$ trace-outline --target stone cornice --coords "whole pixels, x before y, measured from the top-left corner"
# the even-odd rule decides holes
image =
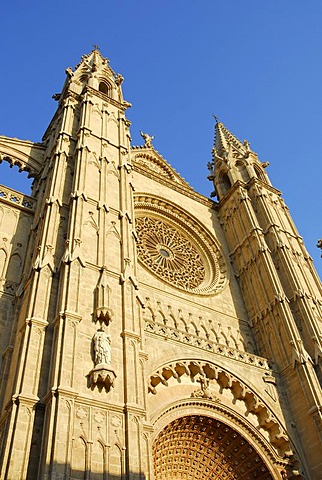
[[[256,367],[267,371],[271,371],[266,358],[231,347],[223,344],[219,344],[211,340],[199,337],[191,333],[181,331],[172,327],[163,325],[156,322],[151,322],[147,321],[145,327],[145,332],[154,336],[162,337],[169,341],[183,343],[190,347],[201,349],[206,351],[209,353],[222,356],[229,359],[234,362],[245,363],[253,367]]]
[[[82,93],[83,96],[86,93],[90,93],[91,95],[96,96],[100,98],[106,102],[111,104],[119,109],[123,112],[132,105],[124,100],[122,103],[97,90],[87,85],[84,89]]]

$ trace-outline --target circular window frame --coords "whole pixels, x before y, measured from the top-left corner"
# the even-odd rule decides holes
[[[173,287],[191,294],[206,295],[212,295],[221,292],[227,283],[227,270],[225,262],[218,243],[212,234],[194,217],[170,202],[158,197],[147,194],[139,194],[134,197],[135,219],[144,217],[163,222],[169,229],[174,229],[186,240],[191,243],[192,247],[196,250],[202,261],[205,271],[205,276],[198,286],[191,288],[170,282],[160,271],[158,272],[151,268],[138,252],[138,260],[144,267],[156,277]],[[159,247],[158,251],[164,247],[170,254],[169,248],[165,245]],[[138,241],[140,241],[140,236],[138,228],[137,233]]]

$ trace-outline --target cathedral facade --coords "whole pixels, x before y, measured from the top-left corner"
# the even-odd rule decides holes
[[[34,179],[31,197],[0,185],[0,479],[5,480],[79,480],[183,480],[322,479],[322,306],[321,283],[279,191],[271,185],[263,164],[246,142],[241,142],[220,122],[216,123],[212,162],[208,163],[208,177],[214,186],[215,202],[194,191],[153,147],[153,137],[141,132],[143,146],[131,147],[130,124],[124,112],[131,105],[122,98],[122,75],[116,74],[96,48],[73,69],[69,69],[61,94],[55,96],[59,106],[40,143],[0,137],[0,159],[27,171]]]

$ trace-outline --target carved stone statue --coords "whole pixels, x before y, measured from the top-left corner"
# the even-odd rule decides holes
[[[317,247],[321,249],[322,251],[322,239],[319,239],[317,242]]]
[[[111,387],[114,387],[114,383],[116,378],[116,374],[111,365],[111,340],[110,335],[106,333],[102,326],[95,334],[93,337],[93,342],[95,357],[95,367],[88,373],[90,387],[94,389],[96,385],[100,391],[104,387],[107,392],[110,391]]]
[[[153,139],[155,138],[153,134],[151,137],[148,133],[144,133],[141,131],[140,130],[140,135],[141,135],[145,142],[145,147],[151,148],[153,147],[152,142]]]
[[[95,365],[103,364],[107,365],[111,365],[111,346],[110,348],[111,341],[110,337],[103,329],[99,329],[95,334],[93,338],[94,345],[95,359]]]

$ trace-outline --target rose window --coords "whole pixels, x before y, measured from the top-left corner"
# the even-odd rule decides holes
[[[224,259],[217,241],[211,233],[207,231],[201,222],[185,211],[159,197],[150,196],[146,194],[134,196],[135,206],[135,222],[137,237],[137,250],[139,262],[156,276],[172,286],[190,293],[205,295],[217,293],[222,290],[227,283],[226,266]]]
[[[205,266],[201,254],[189,238],[183,233],[179,231],[173,226],[160,219],[149,217],[139,217],[136,221],[136,227],[139,239],[138,246],[138,250],[139,258],[145,266],[152,270],[152,272],[166,280],[175,286],[191,290],[196,288],[202,283],[205,278]]]

